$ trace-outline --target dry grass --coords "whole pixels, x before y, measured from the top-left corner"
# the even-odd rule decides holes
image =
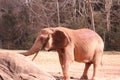
[[[103,66],[100,66],[100,68],[97,75],[98,76],[98,80],[120,80],[120,54],[119,56],[120,52],[112,51],[108,51],[104,53],[103,58]],[[59,62],[58,56],[56,52],[48,52],[40,51],[38,55],[35,59],[34,62],[43,70],[50,73],[51,75],[55,76],[58,80],[60,79],[62,75],[61,68]],[[73,79],[70,80],[78,80],[82,74],[84,68],[84,64],[83,63],[79,63],[75,62],[71,65],[70,74]],[[24,50],[0,50],[0,52],[4,52],[17,53],[24,52]],[[90,79],[92,75],[92,71],[93,69],[91,65],[89,72],[89,77]],[[34,55],[27,57],[31,60],[32,59]],[[112,54],[112,55],[108,55],[108,54]],[[114,53],[116,55],[113,55]]]

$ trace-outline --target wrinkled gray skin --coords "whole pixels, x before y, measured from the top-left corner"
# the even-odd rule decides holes
[[[44,72],[41,70],[40,69],[37,65],[30,60],[26,59],[26,57],[22,55],[18,54],[8,53],[1,53],[0,51],[0,80],[54,80],[56,79],[49,74],[45,72]]]
[[[88,70],[91,64],[93,64],[93,73],[92,80],[95,80],[98,67],[99,63],[100,65],[101,58],[103,53],[104,45],[102,38],[95,32],[89,29],[82,29],[74,30],[66,28],[60,27],[56,27],[58,28],[46,28],[41,30],[38,35],[35,41],[35,42],[31,48],[28,52],[22,53],[23,55],[28,56],[33,54],[36,53],[43,48],[48,51],[52,50],[52,49],[57,51],[59,56],[59,59],[63,73],[63,78],[64,80],[68,80],[70,79],[69,70],[70,65],[74,60],[78,62],[82,62],[85,63],[85,66],[83,74],[81,78],[82,79],[88,79]]]

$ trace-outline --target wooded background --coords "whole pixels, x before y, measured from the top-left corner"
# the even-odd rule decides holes
[[[38,31],[40,31],[40,29],[48,27],[57,27],[59,26],[66,27],[74,29],[84,28],[88,28],[93,30],[97,32],[103,39],[105,43],[105,50],[120,50],[120,0],[0,0],[0,48],[9,49],[29,49],[32,45],[36,37]]]

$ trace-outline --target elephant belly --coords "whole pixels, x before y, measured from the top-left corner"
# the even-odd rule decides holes
[[[80,41],[82,42],[76,42],[74,50],[74,60],[78,62],[82,62],[86,63],[87,62],[91,62],[93,59],[95,52],[96,42],[94,40],[90,42],[85,41],[87,42],[82,41],[84,42]]]
[[[78,62],[83,62],[84,63],[91,62],[93,59],[93,54],[86,53],[80,52],[79,53],[78,51],[74,53],[74,60]]]

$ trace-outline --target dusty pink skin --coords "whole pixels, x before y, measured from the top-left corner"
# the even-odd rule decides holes
[[[70,65],[74,60],[78,62],[82,62],[85,63],[85,68],[82,76],[81,79],[88,79],[88,74],[87,76],[88,70],[91,64],[93,64],[93,73],[92,80],[95,80],[98,67],[100,63],[103,52],[104,45],[103,41],[99,35],[95,32],[89,29],[80,29],[74,30],[66,28],[60,27],[56,27],[58,28],[46,28],[41,30],[36,39],[35,42],[31,48],[28,52],[22,53],[23,55],[28,56],[33,54],[36,53],[43,48],[48,51],[52,50],[56,50],[58,52],[59,58],[59,59],[61,66],[64,78],[63,76],[63,78],[64,80],[68,80],[70,79],[69,70]]]

